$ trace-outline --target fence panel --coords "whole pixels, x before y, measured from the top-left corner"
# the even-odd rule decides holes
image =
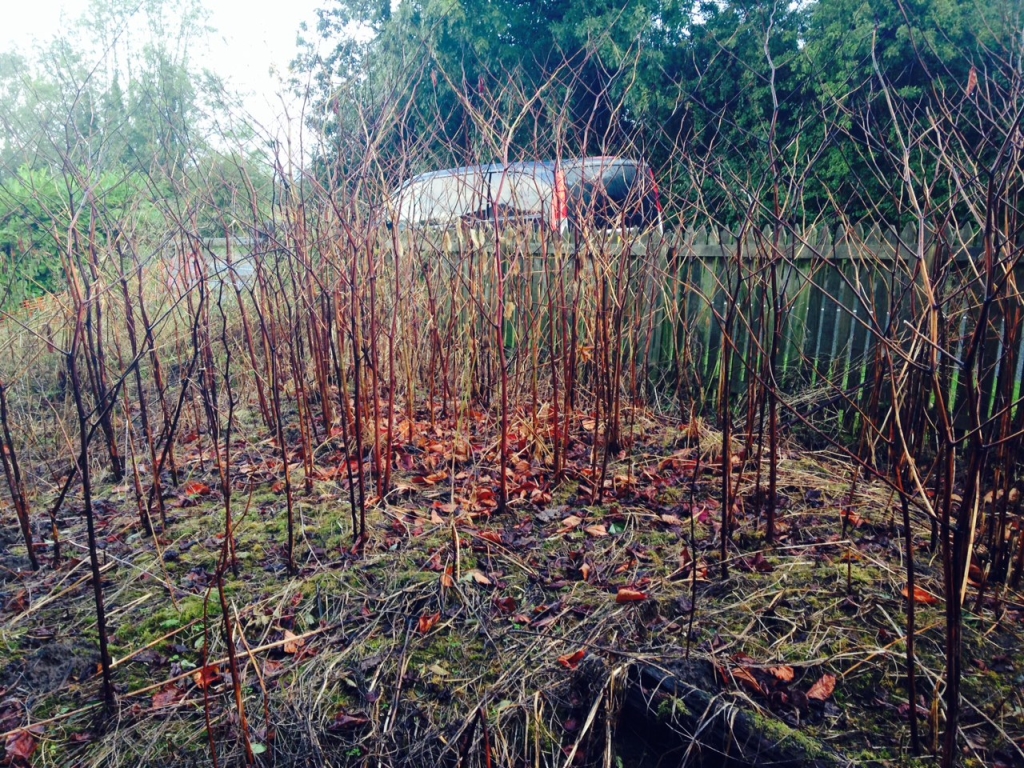
[[[955,298],[959,313],[951,317],[945,332],[956,358],[965,352],[965,329],[972,328],[981,301],[977,235],[969,229],[925,236],[922,249],[918,231],[883,232],[877,227],[832,232],[823,226],[773,237],[772,232],[746,232],[740,243],[732,234],[701,228],[645,237],[606,233],[588,239],[575,235],[502,241],[505,259],[520,259],[508,277],[507,296],[520,305],[509,310],[507,344],[537,337],[542,356],[562,353],[547,348],[551,322],[561,322],[559,299],[549,308],[550,293],[563,284],[581,344],[593,346],[593,307],[579,302],[599,296],[595,281],[604,281],[614,300],[624,301],[622,369],[648,372],[647,386],[682,393],[708,407],[715,401],[726,340],[724,324],[732,308],[733,375],[729,390],[734,396],[746,391],[752,375],[761,377],[775,319],[775,302],[769,276],[774,263],[782,333],[775,359],[775,378],[784,392],[795,393],[814,388],[865,408],[873,399],[885,404],[890,396],[881,380],[891,355],[894,365],[906,364],[906,356],[922,355],[923,335],[910,321],[922,318],[923,283],[939,258],[946,283],[935,288]],[[402,235],[406,257],[436,260],[442,275],[447,266],[456,285],[435,285],[436,300],[454,302],[449,312],[488,312],[494,305],[494,286],[484,286],[482,295],[472,296],[473,274],[494,276],[494,234],[485,231],[451,234],[408,232]],[[980,378],[980,404],[986,417],[996,416],[1019,396],[1024,359],[1024,336],[1012,326],[1021,313],[991,314]],[[966,423],[965,385],[954,375],[949,384],[950,408],[958,426]],[[480,317],[475,342],[489,344],[488,319]],[[1018,297],[1015,275],[1009,275],[1007,292]],[[844,414],[844,423],[851,424],[856,414]]]

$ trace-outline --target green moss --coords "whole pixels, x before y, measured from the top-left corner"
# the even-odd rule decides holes
[[[388,510],[368,509],[371,541],[361,559],[336,556],[351,547],[351,521],[345,489],[321,482],[298,503],[296,554],[302,572],[293,578],[263,568],[267,561],[281,565],[286,520],[283,495],[269,492],[269,482],[251,497],[235,495],[240,578],[224,577],[251,644],[280,638],[282,614],[292,616],[293,632],[338,625],[307,644],[313,652],[298,659],[273,649],[268,689],[274,711],[303,702],[320,722],[328,722],[340,710],[378,718],[404,662],[408,676],[400,693],[441,729],[466,720],[483,700],[493,729],[507,741],[536,738],[540,755],[563,756],[565,703],[574,678],[557,664],[557,657],[592,642],[595,656],[612,647],[653,655],[680,644],[693,586],[688,578],[664,578],[678,569],[681,548],[691,549],[688,523],[681,536],[658,521],[659,506],[642,500],[560,509],[552,520],[535,520],[522,542],[477,552],[473,531],[460,525],[462,574],[475,567],[489,574],[490,586],[463,577],[456,589],[438,591],[439,574],[424,567],[435,552],[451,563],[451,527],[426,524],[422,494],[394,497]],[[860,612],[847,610],[845,548],[765,547],[763,527],[748,508],[732,534],[737,558],[761,551],[776,568],[768,574],[733,568],[727,582],[718,577],[717,509],[697,525],[698,557],[709,573],[697,583],[693,648],[720,642],[759,661],[804,667],[795,688],[806,691],[817,675],[823,657],[862,658],[890,640],[878,635],[904,607],[892,548],[852,563],[851,576]],[[903,646],[897,643],[851,673],[835,696],[852,725],[826,722],[801,732],[765,715],[753,715],[764,735],[818,759],[832,749],[871,764],[924,767],[906,758],[906,725],[895,725],[870,704],[881,689],[903,702]],[[174,644],[186,646],[172,661],[185,666],[198,663],[205,593],[181,598],[179,611],[171,607],[166,591],[149,580],[131,583],[137,572],[119,568],[107,577],[112,583],[114,657],[120,658],[197,619],[201,621],[155,648],[168,657]],[[198,691],[185,680],[189,700],[170,717],[145,715],[126,734],[122,755],[134,749],[154,765],[204,753],[203,708]],[[187,572],[202,564],[212,573],[220,552],[212,538],[223,530],[223,507],[206,497],[198,507],[168,510],[174,520],[166,535],[178,556],[165,563],[170,581],[185,588]],[[825,542],[839,530],[835,513],[803,507],[803,487],[784,489],[794,504],[780,509],[780,523],[795,531],[792,543]],[[991,621],[966,617],[964,657],[988,661],[998,653],[1015,659],[1016,639],[999,631],[987,635]],[[56,626],[70,607],[74,627],[93,626],[89,590],[80,589],[34,614],[37,622]],[[963,680],[964,693],[974,701],[1010,696],[1015,675],[972,669]],[[18,674],[34,647],[28,620],[1,635],[8,675]],[[141,660],[117,668],[117,684],[129,690],[147,687],[167,672]],[[942,667],[942,625],[919,633],[918,662],[930,671]],[[36,720],[74,710],[85,689],[44,696],[31,712]],[[624,607],[615,603],[614,587],[650,577],[649,602]],[[660,698],[656,715],[665,724],[699,715],[682,698]],[[140,556],[134,563],[157,578],[163,573],[146,536],[128,542]],[[519,617],[563,600],[555,623],[532,629]],[[392,550],[382,544],[395,518],[420,517]],[[55,728],[44,761],[55,766],[73,763]],[[208,606],[212,647],[224,648],[215,591]],[[416,619],[443,609],[443,622],[426,636],[416,632]],[[578,583],[571,566],[582,553],[599,578]],[[588,522],[566,535],[552,536],[570,511]],[[556,504],[567,504],[578,495],[579,485],[567,481],[556,490]],[[697,501],[717,495],[718,479],[701,477]],[[507,528],[523,521],[498,518],[477,521],[477,528]],[[665,490],[663,498],[689,501],[690,488],[685,484]],[[371,680],[384,695],[378,708],[363,698]],[[257,719],[263,710],[258,686],[246,690]],[[583,530],[603,521],[612,535],[595,539]],[[827,498],[834,476],[815,468]],[[515,599],[515,611],[497,610],[494,599]],[[222,685],[213,692],[230,710],[230,691]],[[98,745],[77,748],[86,756],[110,743],[104,735]],[[532,699],[544,710],[540,719],[527,714]],[[314,563],[306,544],[327,549]],[[358,733],[332,734],[347,747]],[[195,478],[209,482],[209,466]],[[67,728],[82,731],[81,717]],[[218,740],[228,743],[218,720]],[[153,596],[130,608],[148,590]],[[625,765],[640,765],[624,752]],[[866,532],[850,529],[854,541]],[[507,676],[510,664],[523,666]]]
[[[565,480],[552,490],[552,499],[551,506],[556,506],[566,504],[569,500],[577,495],[579,488],[579,482],[575,480]]]
[[[675,697],[669,697],[661,701],[658,707],[657,714],[658,719],[664,722],[672,722],[681,717],[692,717],[691,712],[682,699]]]
[[[849,565],[849,575],[851,584],[864,586],[865,587],[874,586],[878,581],[878,571],[854,564]],[[847,563],[837,563],[835,566],[838,580],[845,584],[847,577]]]
[[[138,624],[126,623],[118,629],[119,638],[128,646],[135,645],[144,645],[172,631],[204,617],[204,597],[200,595],[190,595],[178,601],[179,610],[175,610],[172,606],[168,605],[155,611],[149,618]],[[211,621],[220,616],[220,606],[217,600],[210,600],[206,612]],[[226,593],[238,592],[243,589],[244,584],[238,583],[230,586],[226,585]]]
[[[829,758],[829,754],[817,740],[810,736],[789,726],[774,718],[753,711],[752,715],[756,728],[765,736],[778,744],[788,740],[796,743],[803,752],[811,759]]]
[[[251,503],[251,509],[256,510],[266,507],[272,507],[282,501],[282,495],[269,490],[273,487],[274,481],[267,481],[263,486],[262,490],[258,490],[253,492]],[[246,498],[245,503],[249,503],[248,498]]]

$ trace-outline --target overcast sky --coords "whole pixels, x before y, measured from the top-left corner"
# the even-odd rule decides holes
[[[249,110],[257,120],[268,126],[282,109],[276,96],[279,81],[271,72],[285,73],[296,51],[295,39],[301,22],[306,21],[312,29],[315,23],[315,10],[330,0],[201,0],[211,14],[210,23],[216,30],[208,50],[196,52],[199,64],[217,73],[234,85],[234,90],[252,94],[245,99]],[[87,6],[87,0],[3,0],[4,7],[0,13],[0,46],[9,51],[13,47],[29,52],[34,40],[46,40],[71,20],[81,15]]]

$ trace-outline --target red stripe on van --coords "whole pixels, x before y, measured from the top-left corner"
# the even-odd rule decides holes
[[[556,231],[560,229],[560,225],[568,219],[568,197],[567,186],[564,174],[561,170],[556,170],[555,175],[554,199],[552,209],[552,228]]]
[[[656,209],[660,215],[662,212],[662,205],[660,199],[660,191],[653,173],[652,169],[648,168],[648,172],[653,186],[656,208]]]

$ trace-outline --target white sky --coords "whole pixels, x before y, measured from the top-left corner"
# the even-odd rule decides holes
[[[193,51],[199,65],[214,71],[230,83],[234,91],[248,93],[246,104],[250,113],[267,128],[276,123],[283,108],[276,95],[280,90],[280,75],[286,74],[289,63],[296,53],[296,36],[301,22],[306,21],[311,29],[315,28],[315,9],[329,4],[330,0],[202,0],[203,6],[212,13],[209,22],[217,31],[211,36],[209,49]],[[89,0],[1,0],[0,5],[0,46],[7,50],[15,47],[29,53],[35,40],[47,40],[85,10]],[[279,76],[270,75],[273,69]]]

